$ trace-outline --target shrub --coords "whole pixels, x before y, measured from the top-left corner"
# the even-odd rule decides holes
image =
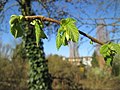
[[[111,87],[110,83],[108,83],[110,79],[111,76],[110,75],[108,71],[102,70],[100,68],[96,67],[94,68],[90,68],[92,69],[88,71],[87,74],[87,78],[84,82],[83,85],[84,83],[84,87],[89,88],[89,90],[103,90],[111,88]]]
[[[28,76],[27,74],[29,66],[28,65],[28,61],[27,61],[22,58],[21,57],[18,53],[19,53],[18,48],[15,52],[13,57],[11,61],[6,58],[4,58],[0,57],[0,90],[26,90],[28,89],[27,85],[28,87],[27,82]]]
[[[66,60],[62,60],[62,57],[57,55],[50,55],[48,58],[48,63],[49,71],[53,78],[53,89],[58,90],[79,90],[79,89],[81,90],[82,87],[80,83],[80,71],[79,67],[76,66],[71,64]]]

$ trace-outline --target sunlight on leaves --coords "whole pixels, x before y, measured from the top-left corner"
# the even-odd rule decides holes
[[[105,59],[107,65],[110,66],[112,63],[113,59],[116,54],[120,54],[120,48],[119,44],[113,43],[114,42],[109,42],[109,43],[102,45],[100,49],[100,53],[102,54]]]
[[[61,22],[59,30],[58,28],[58,33],[56,39],[57,37],[56,41],[56,45],[58,50],[61,46],[61,45],[65,45],[63,46],[68,45],[68,42],[71,41],[76,42],[77,43],[79,39],[79,32],[75,24],[76,21],[75,20],[71,18],[66,18],[68,19],[62,19]]]
[[[24,17],[22,15],[18,16],[16,15],[12,15],[9,22],[10,26],[10,31],[15,38],[17,38],[23,36],[23,32],[24,30],[22,26],[24,21],[23,22],[24,18],[23,20]]]
[[[35,29],[36,41],[37,46],[39,46],[39,42],[41,38],[45,39],[46,38],[47,40],[47,37],[43,30],[41,29],[44,27],[41,21],[36,19],[37,20],[34,20],[30,23],[35,26]]]

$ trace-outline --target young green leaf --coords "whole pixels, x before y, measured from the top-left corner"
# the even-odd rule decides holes
[[[10,24],[10,31],[15,38],[21,37],[23,34],[23,30],[22,26],[24,22],[23,18],[25,18],[21,15],[17,16],[18,15],[12,15],[9,22]]]
[[[36,40],[37,45],[38,47],[40,38],[44,38],[43,39],[47,38],[47,37],[42,29],[42,25],[37,21],[33,21],[35,22],[35,28]]]
[[[111,58],[107,58],[106,64],[107,66],[111,66],[111,63],[112,59]]]
[[[31,25],[35,25],[36,24],[36,20],[32,20],[34,21],[30,22]]]
[[[19,15],[19,18],[21,22],[24,18],[24,16],[23,15]]]
[[[69,37],[70,38],[68,33],[66,31],[66,36],[65,34],[67,41],[69,41]]]
[[[110,45],[112,49],[116,51],[117,54],[120,54],[120,48],[119,44],[113,43],[111,41]]]
[[[64,46],[68,45],[68,41],[66,37],[66,33],[64,32],[61,38],[62,39],[62,43]]]
[[[105,44],[101,46],[100,48],[100,52],[103,56],[107,56],[106,55],[109,50],[108,44]]]
[[[13,23],[10,27],[10,31],[15,38],[21,37],[22,36],[24,32],[23,33],[23,29],[21,25],[22,24],[16,23],[14,25]]]
[[[71,23],[73,24],[77,21],[72,18],[68,18],[66,19],[62,19],[61,22],[63,26],[66,26],[66,24]]]
[[[9,22],[10,25],[17,23],[18,21],[19,16],[15,15],[12,15]]]
[[[101,46],[100,51],[100,53],[104,56],[106,63],[106,65],[110,66],[111,64],[112,66],[113,57],[114,59],[115,54],[120,54],[120,48],[119,44],[116,44],[112,42],[105,44]]]
[[[67,19],[61,21],[62,23],[61,22],[61,26],[66,32],[66,36],[67,40],[70,40],[74,42],[78,42],[79,36],[79,32],[75,24],[76,21],[75,20],[71,18],[67,18]]]
[[[93,41],[90,41],[90,44],[93,44]]]
[[[10,26],[10,31],[15,38],[21,37],[23,34],[23,30],[22,26],[24,21],[23,20],[23,16],[22,15],[18,16],[16,15],[12,15],[10,21],[9,20]]]
[[[58,50],[61,46],[62,44],[62,39],[60,35],[60,33],[58,33],[56,39],[56,45]]]
[[[61,40],[60,46],[63,45],[65,46],[65,45],[68,45],[68,43],[69,41],[78,42],[79,39],[79,32],[76,26],[75,26],[75,23],[76,21],[73,19],[72,18],[63,19],[61,20],[60,28],[58,29],[58,33],[61,36],[61,39],[60,40]],[[57,43],[57,42],[56,43]],[[57,44],[56,44],[57,45]],[[60,48],[60,47],[59,48]]]

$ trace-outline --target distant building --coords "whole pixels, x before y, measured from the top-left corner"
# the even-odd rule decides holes
[[[92,64],[91,61],[92,63],[92,57],[88,56],[84,57],[80,57],[80,59],[83,65],[90,66],[91,68]]]
[[[92,61],[92,57],[90,56],[83,56],[85,57],[73,58],[68,58],[68,60],[70,63],[78,66],[82,64],[86,66],[90,66],[91,67],[92,66],[91,61]]]
[[[81,62],[80,58],[68,58],[68,60],[71,64],[78,65],[79,67],[80,63],[80,60]]]

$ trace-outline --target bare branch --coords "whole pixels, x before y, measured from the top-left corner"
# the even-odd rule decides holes
[[[100,41],[95,38],[94,38],[91,36],[79,30],[79,33],[90,39],[92,39],[90,40],[101,45],[106,44]]]
[[[47,21],[52,22],[59,24],[60,24],[60,21],[50,18],[47,18],[43,16],[25,16],[25,19],[28,20],[39,19],[43,21]]]

